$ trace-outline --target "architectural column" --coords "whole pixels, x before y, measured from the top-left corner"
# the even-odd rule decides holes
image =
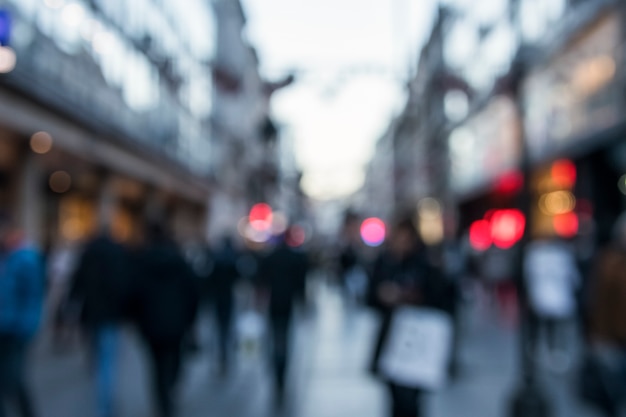
[[[18,195],[16,216],[19,224],[24,231],[28,240],[40,246],[44,244],[45,231],[44,230],[44,217],[45,197],[42,188],[44,181],[43,171],[38,163],[36,155],[28,152],[24,157],[23,162],[18,175]]]

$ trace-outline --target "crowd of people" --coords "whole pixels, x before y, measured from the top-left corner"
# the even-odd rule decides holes
[[[217,330],[221,374],[228,372],[229,352],[233,343],[233,321],[235,290],[239,280],[248,279],[255,290],[255,307],[268,313],[271,337],[271,360],[276,389],[277,400],[283,400],[286,370],[289,359],[289,331],[295,303],[304,296],[304,282],[308,267],[307,256],[288,245],[289,231],[269,250],[256,255],[252,266],[244,267],[243,254],[227,236],[216,248],[203,247],[203,264],[193,263],[160,222],[147,222],[142,245],[129,248],[116,241],[106,227],[85,245],[76,257],[64,290],[56,283],[48,283],[47,270],[58,275],[58,264],[46,265],[43,254],[25,240],[24,235],[9,217],[3,215],[0,219],[0,373],[0,416],[7,416],[8,406],[14,406],[22,417],[35,417],[39,415],[25,379],[28,350],[41,326],[48,291],[54,307],[50,312],[54,344],[63,345],[69,333],[78,329],[90,354],[96,398],[95,410],[98,417],[110,417],[116,415],[115,403],[123,325],[132,324],[143,341],[151,369],[151,390],[158,417],[176,416],[177,391],[187,350],[198,348],[197,321],[201,305],[205,303],[213,309]]]
[[[122,326],[131,323],[141,337],[149,360],[155,409],[161,417],[175,416],[177,408],[177,388],[187,351],[198,348],[198,313],[205,302],[213,313],[220,376],[229,374],[235,337],[236,290],[242,281],[255,290],[250,308],[267,316],[271,346],[269,358],[278,403],[285,398],[287,368],[290,360],[290,333],[296,304],[305,300],[307,274],[313,265],[307,253],[290,245],[290,230],[262,251],[243,252],[228,235],[213,247],[205,246],[184,252],[160,222],[149,222],[145,225],[142,245],[129,248],[118,242],[104,228],[73,258],[72,267],[50,259],[47,265],[41,252],[25,240],[24,234],[9,217],[0,214],[0,417],[7,415],[6,405],[13,405],[23,417],[38,416],[25,377],[28,351],[40,328],[46,305],[52,305],[50,320],[54,342],[62,344],[68,328],[79,328],[90,354],[96,397],[95,411],[99,417],[115,416],[116,373]],[[437,247],[424,246],[411,220],[401,220],[391,227],[384,246],[366,255],[352,242],[333,254],[333,265],[350,303],[358,302],[380,313],[382,323],[369,369],[388,386],[391,417],[423,417],[422,394],[439,386],[440,373],[453,378],[458,370],[458,335],[462,278],[470,272],[462,246],[455,242]],[[618,219],[612,241],[583,265],[573,249],[573,242],[548,236],[534,238],[526,247],[519,281],[514,284],[524,311],[527,352],[532,361],[539,362],[542,349],[550,351],[549,363],[555,366],[581,363],[580,394],[608,417],[618,416],[624,400],[626,344],[626,215]],[[580,361],[563,355],[569,353],[564,328],[578,319],[583,351]],[[418,366],[409,372],[392,368],[399,356],[407,368]],[[67,274],[66,285],[60,285],[58,276]]]

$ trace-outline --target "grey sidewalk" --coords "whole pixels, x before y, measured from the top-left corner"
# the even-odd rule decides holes
[[[315,312],[307,318],[299,318],[294,340],[294,353],[290,370],[289,401],[282,414],[274,408],[271,384],[263,351],[239,353],[238,366],[226,380],[216,378],[213,355],[205,351],[193,357],[187,364],[181,398],[181,417],[271,417],[275,416],[300,417],[386,417],[387,395],[384,386],[368,374],[367,367],[378,324],[376,316],[365,309],[345,306],[336,291],[322,284],[317,292]],[[515,331],[499,324],[489,309],[469,308],[464,318],[464,331],[462,355],[462,376],[444,391],[427,397],[428,417],[508,417],[506,412],[507,400],[514,388],[516,349]],[[92,391],[85,355],[79,351],[70,355],[54,356],[42,341],[34,352],[32,364],[32,378],[43,417],[91,417]],[[118,393],[121,417],[151,417],[147,369],[141,347],[133,333],[127,330],[123,339],[122,360]],[[597,417],[580,406],[571,393],[572,375],[551,375],[546,372],[546,380],[557,407],[555,417]],[[209,339],[209,325],[205,323],[203,339]]]

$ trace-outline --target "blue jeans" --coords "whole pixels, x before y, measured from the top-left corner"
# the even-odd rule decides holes
[[[114,402],[116,379],[116,371],[118,359],[119,331],[118,326],[110,324],[97,327],[93,330],[92,339],[93,346],[97,405],[97,412],[98,417],[111,417],[114,412]]]

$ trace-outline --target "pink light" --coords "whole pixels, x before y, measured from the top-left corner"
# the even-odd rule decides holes
[[[256,230],[260,231],[264,231],[269,230],[272,225],[272,221],[273,213],[271,208],[268,204],[262,203],[258,203],[251,208],[249,216],[249,220],[250,226]]]
[[[374,247],[381,245],[384,241],[386,236],[386,228],[384,223],[381,219],[375,218],[369,218],[364,220],[361,226],[360,230],[362,239],[366,245]]]

